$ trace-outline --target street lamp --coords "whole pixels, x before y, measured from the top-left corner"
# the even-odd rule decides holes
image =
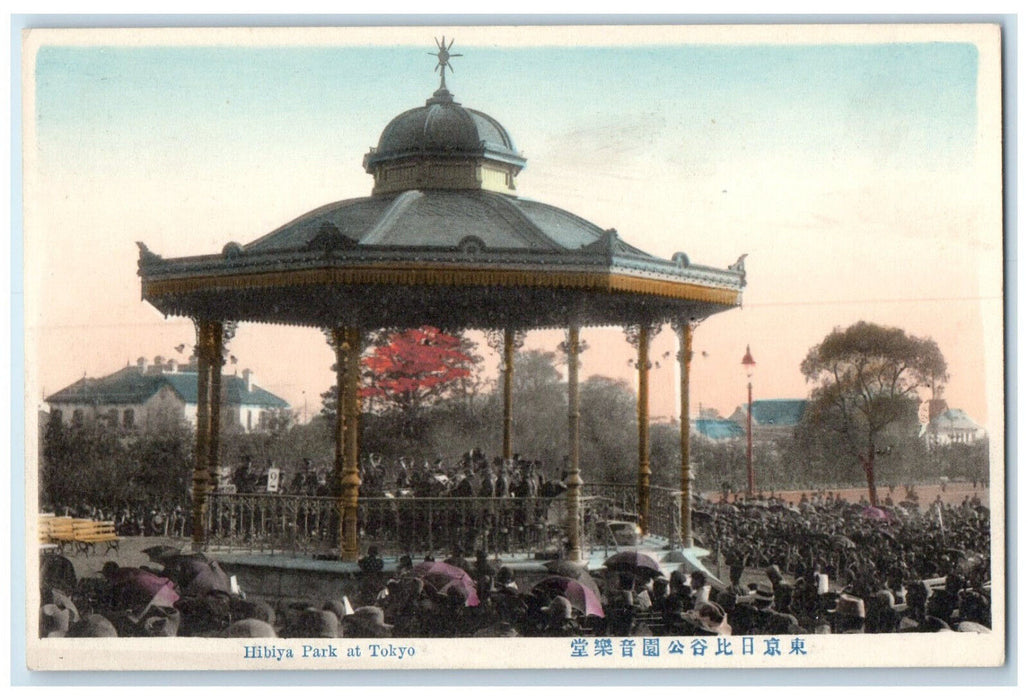
[[[756,363],[751,354],[749,345],[747,345],[746,352],[742,360],[742,364],[746,373],[748,381],[747,424],[747,464],[748,496],[753,497],[755,489],[755,480],[753,468],[752,449],[752,379]]]

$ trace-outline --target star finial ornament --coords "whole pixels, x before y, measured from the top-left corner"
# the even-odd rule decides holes
[[[437,56],[438,62],[434,70],[439,70],[441,79],[440,90],[446,90],[445,77],[446,68],[450,69],[452,74],[453,68],[449,61],[451,58],[463,56],[460,54],[449,53],[455,40],[451,38],[447,45],[445,34],[441,39],[435,40],[437,45],[438,51],[427,55]]]

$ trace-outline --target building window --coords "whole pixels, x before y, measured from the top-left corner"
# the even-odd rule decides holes
[[[72,424],[76,426],[82,426],[84,419],[83,409],[74,409],[72,416]]]
[[[247,410],[247,432],[253,431],[252,430],[252,410]]]
[[[123,413],[123,428],[130,428],[134,427],[134,409],[126,409]]]

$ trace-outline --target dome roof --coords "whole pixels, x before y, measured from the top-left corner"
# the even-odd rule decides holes
[[[510,134],[497,120],[482,112],[461,106],[446,88],[440,88],[423,106],[402,113],[390,121],[381,134],[378,145],[365,158],[365,167],[370,173],[376,165],[414,156],[453,157],[484,157],[523,167],[526,162],[516,150]]]

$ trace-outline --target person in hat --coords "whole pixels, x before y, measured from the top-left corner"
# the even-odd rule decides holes
[[[343,630],[346,637],[363,638],[384,638],[393,636],[393,625],[385,623],[384,610],[376,606],[363,606],[354,610],[353,614],[345,617],[343,621]]]
[[[327,610],[310,607],[298,612],[294,617],[290,624],[282,629],[281,636],[285,638],[291,637],[308,638],[334,638],[339,637],[339,621],[334,612]]]
[[[387,585],[389,595],[383,608],[384,612],[384,619],[395,626],[394,635],[400,637],[420,637],[421,625],[424,613],[424,607],[423,602],[425,587],[424,583],[421,579],[410,576],[404,576],[391,580]]]
[[[368,547],[367,554],[358,560],[358,565],[362,572],[367,573],[374,573],[381,572],[385,566],[383,560],[379,554],[378,546],[372,545]]]
[[[847,593],[842,593],[836,603],[836,607],[829,611],[833,634],[848,634],[864,632],[866,615],[865,610],[865,603],[863,599]]]
[[[608,595],[608,601],[605,607],[607,627],[607,633],[614,636],[630,636],[635,620],[637,611],[636,600],[634,592],[634,575],[622,571],[617,577],[616,584]]]
[[[499,590],[506,589],[515,592],[519,589],[515,580],[513,570],[508,566],[504,565],[499,568],[496,574],[495,582]]]
[[[184,597],[175,602],[175,606],[181,613],[181,621],[178,636],[199,637],[214,635],[219,633],[227,627],[232,621],[230,603],[231,597],[227,594],[216,591],[211,591],[204,596]]]
[[[691,610],[686,611],[681,618],[689,630],[686,634],[693,636],[730,636],[733,632],[728,620],[727,612],[719,605],[711,602],[706,602]]]
[[[275,612],[271,605],[264,601],[260,601],[237,598],[231,598],[229,602],[230,616],[233,621],[248,619],[255,619],[265,621],[274,627],[275,621]]]
[[[322,609],[330,612],[336,617],[337,623],[341,623],[344,618],[353,612],[348,600],[344,597],[342,600],[336,599],[327,601],[322,605]]]
[[[711,593],[711,586],[708,584],[706,574],[701,571],[693,571],[690,575],[689,584],[691,599],[693,608],[697,608],[704,603],[709,602]]]
[[[581,634],[581,627],[574,618],[573,606],[566,597],[558,595],[551,600],[548,605],[539,609],[545,616],[544,626],[541,632],[543,636],[556,637],[562,637],[575,636]]]
[[[928,602],[933,594],[931,587],[924,580],[916,580],[906,584],[906,592],[907,607],[898,625],[898,631],[906,633],[916,633],[937,632],[941,627],[939,618],[928,615]],[[944,622],[942,626],[949,627]]]
[[[494,577],[498,570],[488,560],[488,554],[482,549],[476,551],[475,562],[473,569],[472,576],[477,579],[482,576]]]
[[[46,599],[50,590],[55,588],[64,591],[74,591],[78,583],[74,567],[70,559],[60,554],[48,553],[41,553],[40,558],[40,581],[41,599]]]
[[[275,632],[274,627],[266,621],[252,618],[248,618],[234,622],[225,629],[220,635],[229,638],[275,638],[278,636]]]
[[[459,546],[453,548],[453,552],[450,557],[444,559],[444,563],[463,570],[471,576],[474,576],[475,569],[471,565],[463,556],[463,551]]]
[[[413,562],[410,554],[404,554],[398,559],[396,571],[396,576],[402,576],[413,571]]]
[[[906,609],[906,605],[897,605],[892,590],[882,589],[873,595],[868,602],[866,613],[865,631],[869,633],[893,633],[898,630],[902,614]]]

